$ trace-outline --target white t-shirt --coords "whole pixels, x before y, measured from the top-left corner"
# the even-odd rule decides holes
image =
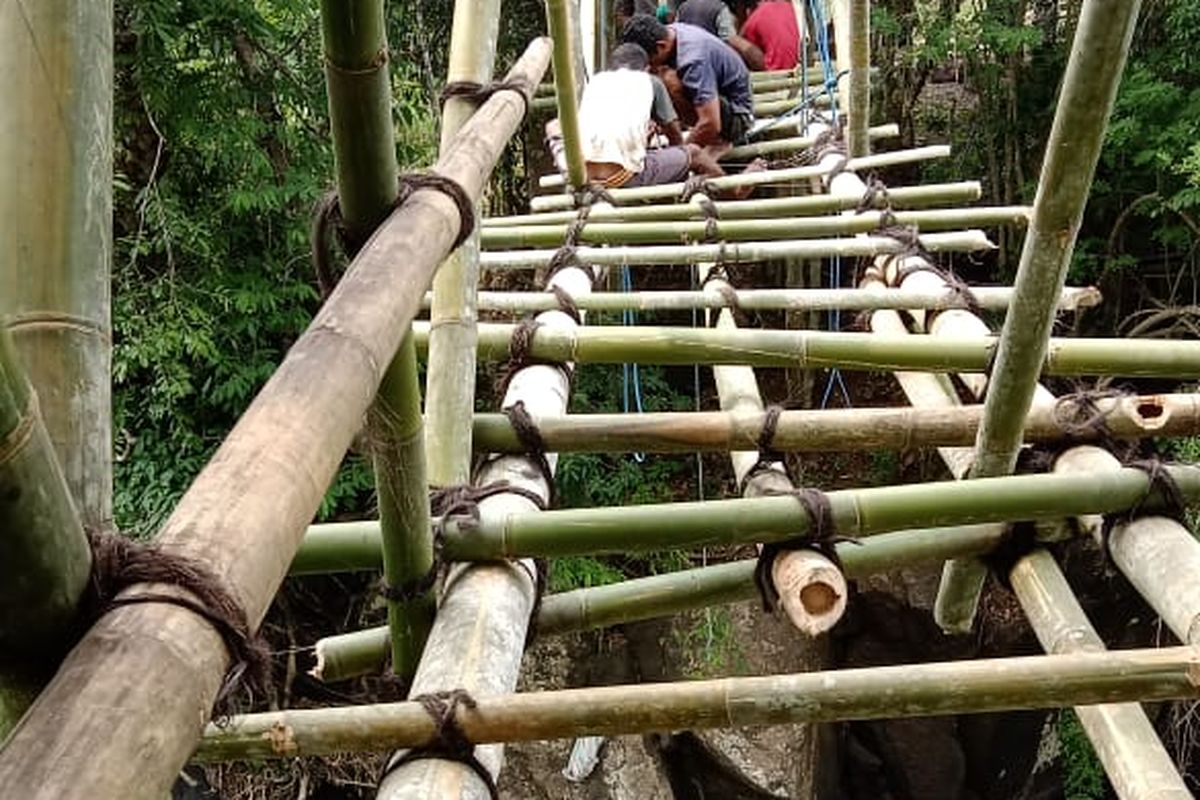
[[[597,72],[585,87],[579,111],[579,118],[584,159],[589,162],[615,163],[636,174],[643,170],[653,99],[653,89],[649,73],[625,69]]]

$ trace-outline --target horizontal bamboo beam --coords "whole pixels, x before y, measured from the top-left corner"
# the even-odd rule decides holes
[[[891,290],[868,292],[848,289],[748,289],[735,291],[736,307],[742,310],[873,310],[880,309],[913,310],[963,308],[965,302],[961,293],[952,290],[923,292]],[[730,296],[712,291],[665,290],[594,293],[574,299],[578,309],[588,311],[616,311],[628,309],[643,311],[681,310],[726,308],[730,306]],[[477,309],[513,313],[544,311],[559,308],[558,301],[553,294],[545,292],[500,292],[482,291],[477,294]],[[1097,306],[1101,301],[1101,294],[1093,287],[1068,288],[1061,293],[1059,311],[1070,312]],[[1013,291],[1008,287],[972,287],[972,296],[980,308],[1000,312],[1007,309]],[[427,293],[422,301],[422,308],[429,308],[432,296]]]
[[[584,247],[577,248],[576,255],[582,262],[594,265],[672,265],[710,262],[739,263],[758,262],[789,258],[858,257],[901,253],[906,246],[893,238],[881,236],[858,236],[853,238],[714,244]],[[919,242],[929,252],[978,252],[996,249],[981,229],[948,233],[931,233],[920,235]],[[545,266],[554,255],[556,250],[522,250],[481,253],[480,268],[490,270],[532,269]]]
[[[973,206],[961,208],[931,209],[890,212],[873,210],[849,215],[705,221],[695,220],[638,222],[592,222],[590,218],[578,235],[579,242],[591,244],[660,244],[714,240],[729,241],[759,241],[812,239],[874,232],[889,222],[914,227],[922,231],[943,231],[974,227],[1025,226],[1029,217],[1029,208],[1025,206]],[[481,245],[487,250],[561,245],[570,228],[568,224],[486,228],[481,231]]]
[[[574,689],[476,697],[476,706],[459,709],[457,723],[468,740],[479,743],[552,739],[589,735],[614,735],[669,730],[972,713],[1141,700],[1185,699],[1200,696],[1200,654],[1195,647],[1170,648],[927,663],[782,675]],[[201,761],[328,755],[341,752],[371,752],[430,744],[435,734],[434,722],[419,703],[410,701],[369,706],[321,709],[299,709],[235,717],[221,727],[210,725],[194,758]]]
[[[538,330],[529,349],[535,358],[582,363],[648,363],[670,365],[713,364],[745,364],[762,367],[839,368],[857,370],[905,370],[943,372],[984,372],[997,342],[995,336],[953,340],[925,335],[889,336],[877,334],[754,329],[733,331],[655,326],[608,326],[563,330]],[[1200,342],[1188,340],[1139,340],[1084,338],[1052,339],[1041,372],[1051,375],[1117,375],[1133,377],[1160,377],[1182,380],[1200,377]],[[495,360],[507,359],[514,324],[480,324],[478,341],[480,357]],[[423,351],[428,335],[428,324],[418,322],[413,327],[419,352]]]
[[[823,177],[831,173],[831,167],[817,165],[722,176],[708,179],[715,189],[723,190],[762,185],[783,184]],[[856,159],[850,159],[845,163],[844,170],[863,171],[948,157],[952,149],[946,145],[930,145],[921,147],[889,152]],[[615,205],[678,197],[684,189],[684,183],[678,182],[644,187],[617,189],[609,191]],[[531,202],[531,210],[536,211],[559,210],[576,206],[574,196],[566,194],[535,196]]]
[[[804,74],[797,68],[787,70],[755,71],[750,73],[751,86],[755,90],[765,90],[801,87],[805,78],[808,85],[820,86],[823,82],[824,78],[819,66],[814,65]],[[548,82],[538,85],[536,92],[536,97],[547,97],[555,94],[555,82]]]
[[[852,197],[815,194],[738,200],[712,200],[721,220],[806,216],[856,209],[863,200],[862,196]],[[874,208],[890,207],[899,209],[978,201],[981,195],[981,185],[977,180],[951,183],[889,187],[886,199],[881,195],[873,198]],[[639,222],[692,219],[704,219],[705,211],[696,198],[690,203],[663,203],[654,205],[612,206],[602,203],[593,207],[588,216],[588,223],[611,222]],[[575,209],[487,218],[483,222],[484,229],[543,224],[567,224],[576,220],[578,213]]]

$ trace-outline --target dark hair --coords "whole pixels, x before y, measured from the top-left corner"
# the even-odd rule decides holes
[[[623,68],[638,71],[644,71],[649,63],[648,57],[645,50],[637,44],[627,42],[616,47],[612,52],[609,59],[609,67],[613,69]]]
[[[652,58],[656,52],[658,43],[668,38],[667,28],[652,15],[639,14],[632,17],[626,24],[622,33],[622,42],[636,44],[644,50],[648,58]]]

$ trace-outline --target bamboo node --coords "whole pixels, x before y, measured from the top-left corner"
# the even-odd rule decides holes
[[[458,725],[457,714],[460,706],[469,710],[477,709],[477,701],[464,689],[454,689],[415,696],[412,700],[419,703],[432,720],[435,729],[433,739],[427,745],[409,750],[400,755],[389,758],[380,775],[377,785],[381,787],[388,776],[403,765],[422,759],[437,759],[457,762],[470,768],[485,785],[492,800],[499,800],[499,793],[494,777],[475,755],[475,746]]]

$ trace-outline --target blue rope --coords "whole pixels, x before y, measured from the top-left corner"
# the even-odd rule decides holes
[[[623,408],[624,413],[630,413],[631,407],[636,409],[637,414],[644,411],[638,363],[623,365],[622,384]],[[622,292],[632,292],[632,282],[630,268],[626,265],[621,267],[620,274],[620,287]],[[632,308],[627,308],[622,311],[622,324],[628,326],[636,325],[636,313]],[[641,464],[645,459],[645,452],[636,452],[632,454],[635,461]]]

